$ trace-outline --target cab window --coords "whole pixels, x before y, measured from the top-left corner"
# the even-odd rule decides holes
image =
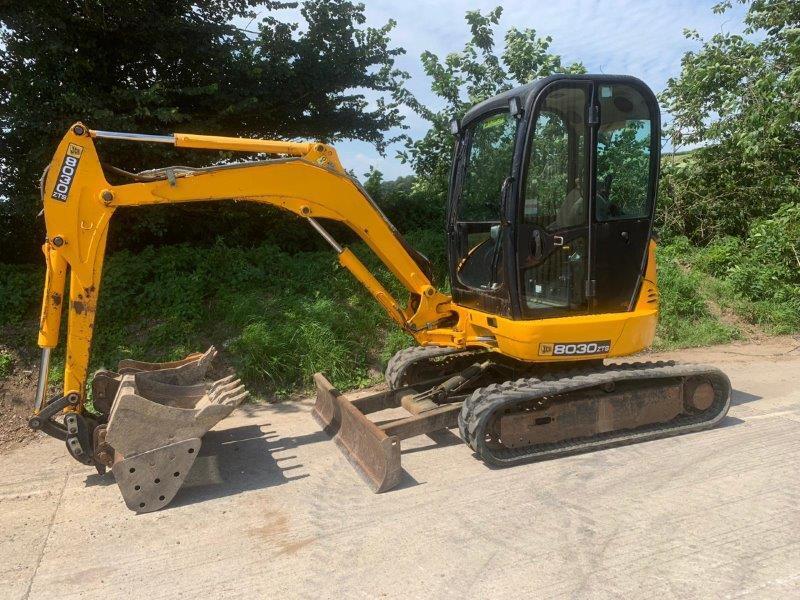
[[[583,88],[556,88],[548,94],[535,121],[525,186],[524,220],[551,231],[587,224],[587,214],[586,141],[587,135],[585,119],[587,96]]]
[[[516,129],[516,120],[507,113],[492,116],[478,123],[473,130],[461,192],[458,215],[460,221],[499,221],[500,215],[501,188],[505,179],[509,176],[513,159],[514,137]]]
[[[625,85],[600,85],[599,89],[600,119],[597,148],[597,176],[596,217],[598,221],[608,221],[647,218],[649,214],[648,197],[650,169],[652,127],[649,107],[640,93],[632,87]]]

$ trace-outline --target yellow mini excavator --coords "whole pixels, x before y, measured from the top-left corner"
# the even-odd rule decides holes
[[[170,364],[122,360],[116,371],[98,371],[92,382],[94,412],[86,411],[87,372],[109,222],[116,208],[232,199],[278,206],[301,217],[330,244],[340,261],[419,345],[396,354],[386,367],[387,391],[351,400],[317,373],[317,400],[313,413],[375,492],[390,489],[401,479],[400,440],[457,426],[464,441],[486,464],[504,466],[700,430],[717,424],[728,412],[730,389],[729,379],[716,368],[663,362],[603,362],[647,349],[654,337],[659,303],[652,226],[660,157],[659,108],[651,89],[634,77],[601,75],[555,75],[496,96],[477,105],[452,124],[455,146],[446,224],[451,294],[435,287],[427,259],[410,248],[357,181],[343,169],[334,148],[322,143],[301,143],[182,134],[148,135],[93,130],[78,122],[65,135],[43,177],[41,187],[47,235],[43,248],[47,269],[39,336],[42,358],[31,427],[65,440],[68,452],[82,463],[112,470],[128,507],[140,513],[156,510],[171,502],[196,458],[203,435],[248,395],[237,379],[205,380],[215,349]],[[134,173],[100,163],[94,141],[98,138],[269,155],[270,159],[200,168],[170,167]],[[340,221],[357,234],[409,292],[404,304],[392,296],[348,248],[343,248],[324,227],[324,220]],[[61,314],[67,306],[68,326],[63,393],[47,398],[50,352],[58,343]],[[407,416],[380,422],[367,415],[400,406]]]

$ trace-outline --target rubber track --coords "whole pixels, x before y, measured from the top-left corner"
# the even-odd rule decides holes
[[[409,367],[416,363],[465,351],[457,348],[430,345],[428,346],[415,346],[403,349],[399,351],[389,360],[385,373],[385,377],[390,389],[397,389],[405,385],[402,379]]]
[[[495,466],[508,466],[604,448],[677,435],[712,427],[726,415],[730,404],[730,380],[721,370],[703,365],[682,365],[669,362],[608,365],[601,370],[577,371],[573,374],[539,378],[526,378],[487,386],[477,390],[464,402],[459,417],[459,427],[462,438],[486,463]],[[609,432],[590,438],[517,448],[492,449],[486,443],[486,433],[495,413],[516,404],[626,381],[643,382],[656,379],[699,377],[709,379],[715,391],[715,398],[711,408],[699,415],[683,415],[666,424],[657,424],[636,429]]]

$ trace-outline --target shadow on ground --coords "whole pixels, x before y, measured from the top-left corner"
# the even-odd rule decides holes
[[[217,431],[213,429],[203,437],[201,450],[187,478],[175,499],[166,509],[177,506],[193,504],[211,499],[235,495],[245,491],[285,484],[308,476],[302,465],[291,452],[293,448],[330,439],[321,431],[297,437],[281,437],[268,423],[260,422]],[[103,475],[92,474],[86,477],[86,486],[107,486],[116,483],[110,471]],[[245,417],[265,419],[263,413],[244,407]]]
[[[266,423],[262,425],[247,425],[219,431],[210,431],[203,437],[201,450],[186,480],[174,500],[164,510],[174,507],[193,504],[211,499],[235,495],[248,490],[261,489],[291,482],[308,476],[296,456],[283,452],[303,445],[329,440],[328,436],[321,431],[299,437],[282,438]],[[106,486],[116,484],[113,476],[109,470],[103,475],[94,474],[88,475],[85,482],[87,486]]]
[[[731,406],[735,406],[755,401],[762,399],[762,396],[755,395],[750,393],[735,389],[731,390]]]
[[[421,451],[435,450],[437,448],[447,447],[464,443],[460,437],[448,429],[445,429],[431,432],[425,435],[434,443],[402,449],[401,454],[409,454]]]
[[[298,462],[296,456],[285,452],[301,446],[318,442],[333,443],[330,435],[322,430],[298,437],[282,437],[267,423],[254,423],[220,431],[213,430],[204,436],[201,451],[186,481],[173,502],[167,508],[197,503],[211,499],[235,495],[245,491],[268,488],[308,477],[303,464]],[[404,448],[402,455],[462,444],[461,438],[450,430],[445,429],[427,434],[431,443]],[[113,475],[109,472],[104,475],[90,474],[86,479],[86,486],[106,486],[115,484]],[[760,396],[734,389],[731,394],[731,405],[734,406],[760,400]],[[245,418],[261,419],[265,417],[259,406],[246,406],[239,409]],[[275,412],[300,412],[303,408],[291,403],[280,403],[269,406]],[[393,489],[400,490],[421,484],[404,471],[402,481]],[[728,415],[717,427],[728,427],[742,424],[742,420]]]
[[[219,431],[211,431],[204,436],[201,451],[186,481],[171,506],[180,506],[217,498],[235,495],[245,491],[280,485],[309,476],[295,456],[284,452],[299,446],[329,440],[322,431],[296,437],[282,437],[266,423],[262,425],[247,425]],[[276,458],[275,453],[281,454]]]

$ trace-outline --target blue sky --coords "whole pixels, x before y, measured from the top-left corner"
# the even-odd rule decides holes
[[[364,0],[368,25],[380,26],[392,18],[398,23],[391,36],[394,44],[405,49],[407,53],[398,59],[397,65],[412,75],[407,87],[423,102],[434,108],[439,103],[429,89],[430,82],[421,69],[419,57],[423,51],[430,50],[442,57],[447,53],[461,50],[470,35],[464,16],[466,10],[479,9],[484,13],[502,3],[504,10],[495,39],[501,48],[504,32],[511,27],[535,29],[539,35],[553,37],[551,51],[561,55],[566,62],[580,61],[592,72],[627,74],[641,78],[657,93],[664,88],[668,78],[679,73],[682,54],[699,46],[697,42],[686,40],[682,33],[684,28],[696,29],[704,38],[721,31],[741,31],[746,8],[736,2],[732,9],[721,15],[714,14],[710,8],[720,0],[503,0],[461,2],[454,0],[442,0],[435,2],[383,0]],[[382,158],[371,144],[357,141],[341,141],[336,144],[344,166],[360,176],[375,165],[389,179],[410,173],[410,169],[395,157],[398,147],[390,148]],[[405,122],[410,126],[409,134],[415,139],[427,131],[426,123],[408,111]]]

